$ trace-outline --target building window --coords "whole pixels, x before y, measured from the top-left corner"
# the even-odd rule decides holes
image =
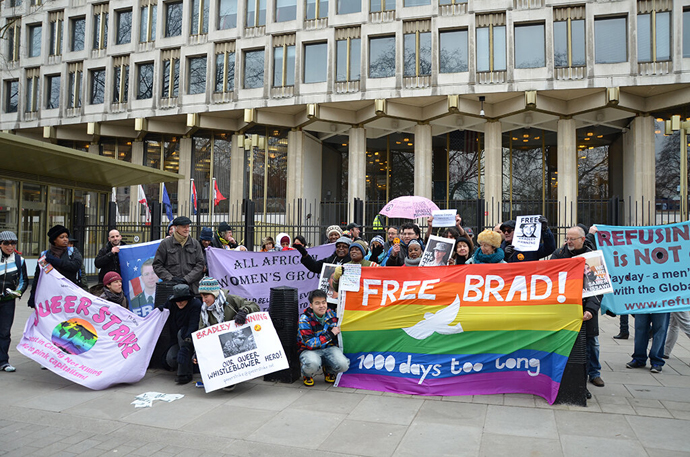
[[[81,107],[81,96],[83,73],[83,63],[75,63],[68,66],[69,73],[68,86],[68,105],[67,107],[72,109]]]
[[[515,68],[534,68],[545,67],[545,46],[544,23],[540,24],[533,24],[515,25],[514,34],[515,32]]]
[[[42,25],[34,25],[28,26],[28,32],[29,44],[28,57],[37,57],[41,55]]]
[[[439,34],[440,49],[439,56],[439,69],[440,73],[447,73],[468,72],[468,30],[452,30],[450,31],[441,31]]]
[[[439,0],[439,5],[449,5],[462,4],[467,3],[467,0]]]
[[[244,73],[243,88],[247,89],[263,87],[264,79],[264,49],[249,51],[244,52]]]
[[[22,5],[22,0],[10,0],[9,3],[9,7],[11,8],[18,7]]]
[[[657,4],[654,10],[648,11],[638,11],[637,20],[638,62],[652,62],[667,61],[671,60],[671,10],[662,11]]]
[[[214,91],[217,93],[223,93],[232,92],[234,88],[235,60],[235,52],[228,49],[217,49],[216,54],[216,66],[215,87]],[[234,43],[224,43],[217,46],[230,47],[231,45],[234,50]]]
[[[75,18],[71,19],[71,45],[70,47],[71,51],[80,51],[84,50],[85,44],[85,26],[86,22],[84,17],[79,18]]]
[[[477,72],[483,72],[506,71],[506,38],[505,15],[493,14],[484,16],[477,16],[477,20],[483,22],[488,22],[488,24],[482,26],[478,26],[476,30],[476,36]],[[488,20],[485,19],[489,16]],[[490,16],[496,16],[495,18]]]
[[[357,13],[361,12],[361,0],[337,0],[337,14],[344,14]]]
[[[11,80],[5,82],[5,113],[15,113],[18,111],[19,95],[19,80]]]
[[[210,0],[192,0],[192,14],[191,35],[200,35],[208,33],[209,9],[209,4]]]
[[[140,36],[140,42],[145,43],[155,41],[156,37],[156,25],[157,5],[151,3],[145,6],[142,6],[141,11]]]
[[[188,94],[198,94],[206,92],[206,79],[207,59],[206,55],[201,57],[188,58],[189,68],[189,81]]]
[[[326,42],[320,43],[306,44],[304,47],[304,82],[307,83],[326,82],[327,78],[327,67],[328,63],[327,56],[328,46]]]
[[[219,0],[218,25],[218,29],[222,30],[234,28],[237,26],[237,0]]]
[[[275,22],[282,22],[294,20],[296,19],[297,0],[276,0],[275,13]]]
[[[606,18],[595,18],[595,63],[618,63],[627,61],[627,17]]]
[[[19,55],[20,47],[20,37],[21,23],[20,18],[9,18],[6,25],[8,44],[8,60],[11,62],[18,62],[20,57]]]
[[[395,76],[395,63],[396,59],[395,42],[395,36],[385,36],[381,37],[373,37],[369,39],[369,78],[378,78],[391,77]]]
[[[183,2],[167,2],[165,5],[166,18],[165,29],[165,36],[168,37],[178,36],[182,34]]]
[[[42,0],[30,0],[30,6],[34,7],[41,6],[42,4]]]
[[[328,0],[306,0],[306,8],[305,19],[309,20],[328,17]]]
[[[117,29],[116,44],[126,44],[131,42],[132,20],[132,10],[117,11]]]
[[[278,37],[284,39],[283,45],[274,46],[273,79],[273,87],[277,87],[294,86],[295,70],[295,56],[294,35],[287,37]],[[290,44],[289,44],[284,41],[290,41]]]
[[[246,27],[251,27],[264,26],[266,23],[266,0],[247,0],[246,9]]]
[[[348,37],[348,38],[336,41],[336,82],[359,81],[361,77],[361,40],[359,37],[355,38]]]
[[[59,108],[60,98],[61,81],[61,77],[58,73],[58,75],[51,75],[46,77],[46,92],[47,96],[46,105],[46,109],[55,109]]]
[[[582,66],[586,65],[585,55],[585,26],[584,7],[561,8],[554,10],[554,66],[558,68],[563,67],[569,67]]]
[[[90,104],[104,104],[105,84],[105,79],[106,73],[104,69],[91,70],[91,89]]]
[[[108,3],[94,6],[94,24],[93,47],[94,50],[99,50],[107,48],[108,23]]]
[[[174,98],[179,96],[179,57],[174,57],[172,56],[164,59],[162,63],[162,85],[161,98]],[[179,50],[176,51],[179,55]]]
[[[137,93],[137,99],[150,99],[153,97],[154,65],[151,61],[151,63],[138,64]]]
[[[26,102],[25,111],[26,113],[30,113],[38,111],[38,104],[39,84],[40,70],[41,69],[37,68],[27,70]]]
[[[128,100],[129,72],[129,65],[123,63],[114,67],[114,80],[113,103],[126,103]]]
[[[429,5],[431,4],[431,0],[403,0],[404,7],[408,7],[421,6]]]
[[[393,11],[396,9],[396,0],[370,0],[370,12],[374,12]]]
[[[404,54],[404,76],[408,77],[431,76],[431,32],[427,31],[422,32],[416,31],[417,32],[404,34],[403,50]]]
[[[683,45],[683,57],[690,57],[690,10],[683,10],[683,29],[682,33]]]
[[[50,27],[50,42],[49,55],[54,56],[59,56],[62,52],[63,30],[64,11],[61,11],[49,13]]]

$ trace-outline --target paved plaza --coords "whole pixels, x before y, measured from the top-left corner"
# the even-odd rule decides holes
[[[191,384],[178,386],[173,383],[174,374],[159,370],[149,370],[145,378],[136,385],[122,385],[96,392],[65,380],[11,349],[10,360],[17,368],[16,373],[0,373],[0,455],[72,456],[125,455],[158,456],[300,456],[316,453],[320,456],[352,455],[375,456],[584,456],[690,456],[690,340],[681,334],[672,356],[660,374],[652,375],[648,369],[625,369],[633,347],[633,340],[613,340],[619,320],[604,316],[600,319],[603,389],[589,385],[594,396],[587,408],[562,405],[551,406],[539,397],[515,394],[457,397],[417,397],[334,387],[324,383],[322,377],[316,378],[316,386],[307,389],[299,381],[291,385],[265,382],[260,379],[240,384],[234,392],[219,391],[208,394]],[[150,391],[184,394],[184,398],[170,403],[156,401],[151,408],[135,409],[131,403],[138,394]],[[13,331],[13,349],[18,342],[30,311],[23,300],[18,305]]]

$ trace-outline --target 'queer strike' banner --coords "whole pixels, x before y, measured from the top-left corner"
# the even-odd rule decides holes
[[[341,292],[341,340],[345,354],[350,360],[350,369],[338,377],[338,386],[410,394],[443,396],[506,393],[527,393],[541,396],[551,403],[555,400],[567,360],[581,326],[583,312],[581,302],[584,258],[507,264],[414,268],[363,268],[359,292]]]
[[[205,391],[210,392],[218,389],[280,370],[287,369],[289,365],[280,341],[268,313],[264,312],[248,314],[246,323],[241,326],[237,326],[234,321],[220,323],[193,333],[193,340]]]
[[[153,262],[157,248],[162,240],[157,240],[141,244],[121,246],[119,253],[119,260],[123,285],[123,291],[127,297],[130,305],[129,309],[141,317],[146,317],[155,307],[155,296],[156,286],[159,280],[153,269]]]
[[[37,288],[34,312],[27,321],[22,338],[16,349],[21,353],[59,375],[74,382],[95,390],[100,390],[119,383],[135,383],[143,378],[156,343],[170,311],[156,310],[143,319],[118,305],[87,293],[53,269],[41,274]]]
[[[297,288],[299,292],[299,308],[300,314],[308,305],[308,293],[319,287],[319,274],[307,270],[300,262],[301,256],[297,250],[268,252],[254,252],[227,250],[209,247],[206,251],[209,271],[209,275],[217,279],[223,288],[228,289],[231,293],[254,301],[260,306],[262,311],[267,311],[269,306],[270,289],[274,287],[286,286]],[[333,243],[307,249],[308,253],[317,260],[323,259],[333,254],[334,250]]]
[[[597,225],[597,245],[604,255],[615,293],[603,296],[602,308],[617,314],[655,313],[690,310],[690,222],[646,227]]]

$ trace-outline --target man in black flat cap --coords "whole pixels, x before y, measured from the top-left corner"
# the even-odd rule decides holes
[[[189,285],[195,295],[198,291],[198,284],[204,274],[205,265],[202,247],[198,241],[190,236],[190,230],[191,220],[185,216],[179,216],[172,221],[173,230],[172,235],[161,242],[154,257],[153,268],[157,276],[164,281],[168,281],[176,283]]]

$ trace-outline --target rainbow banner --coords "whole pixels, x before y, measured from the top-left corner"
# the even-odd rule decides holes
[[[566,363],[582,323],[582,287],[584,258],[504,264],[413,268],[398,267],[362,268],[359,291],[344,293],[340,304],[341,326],[341,343],[345,354],[350,360],[350,369],[338,377],[337,386],[408,394],[444,396],[507,393],[527,393],[541,396],[551,403],[555,400]]]

